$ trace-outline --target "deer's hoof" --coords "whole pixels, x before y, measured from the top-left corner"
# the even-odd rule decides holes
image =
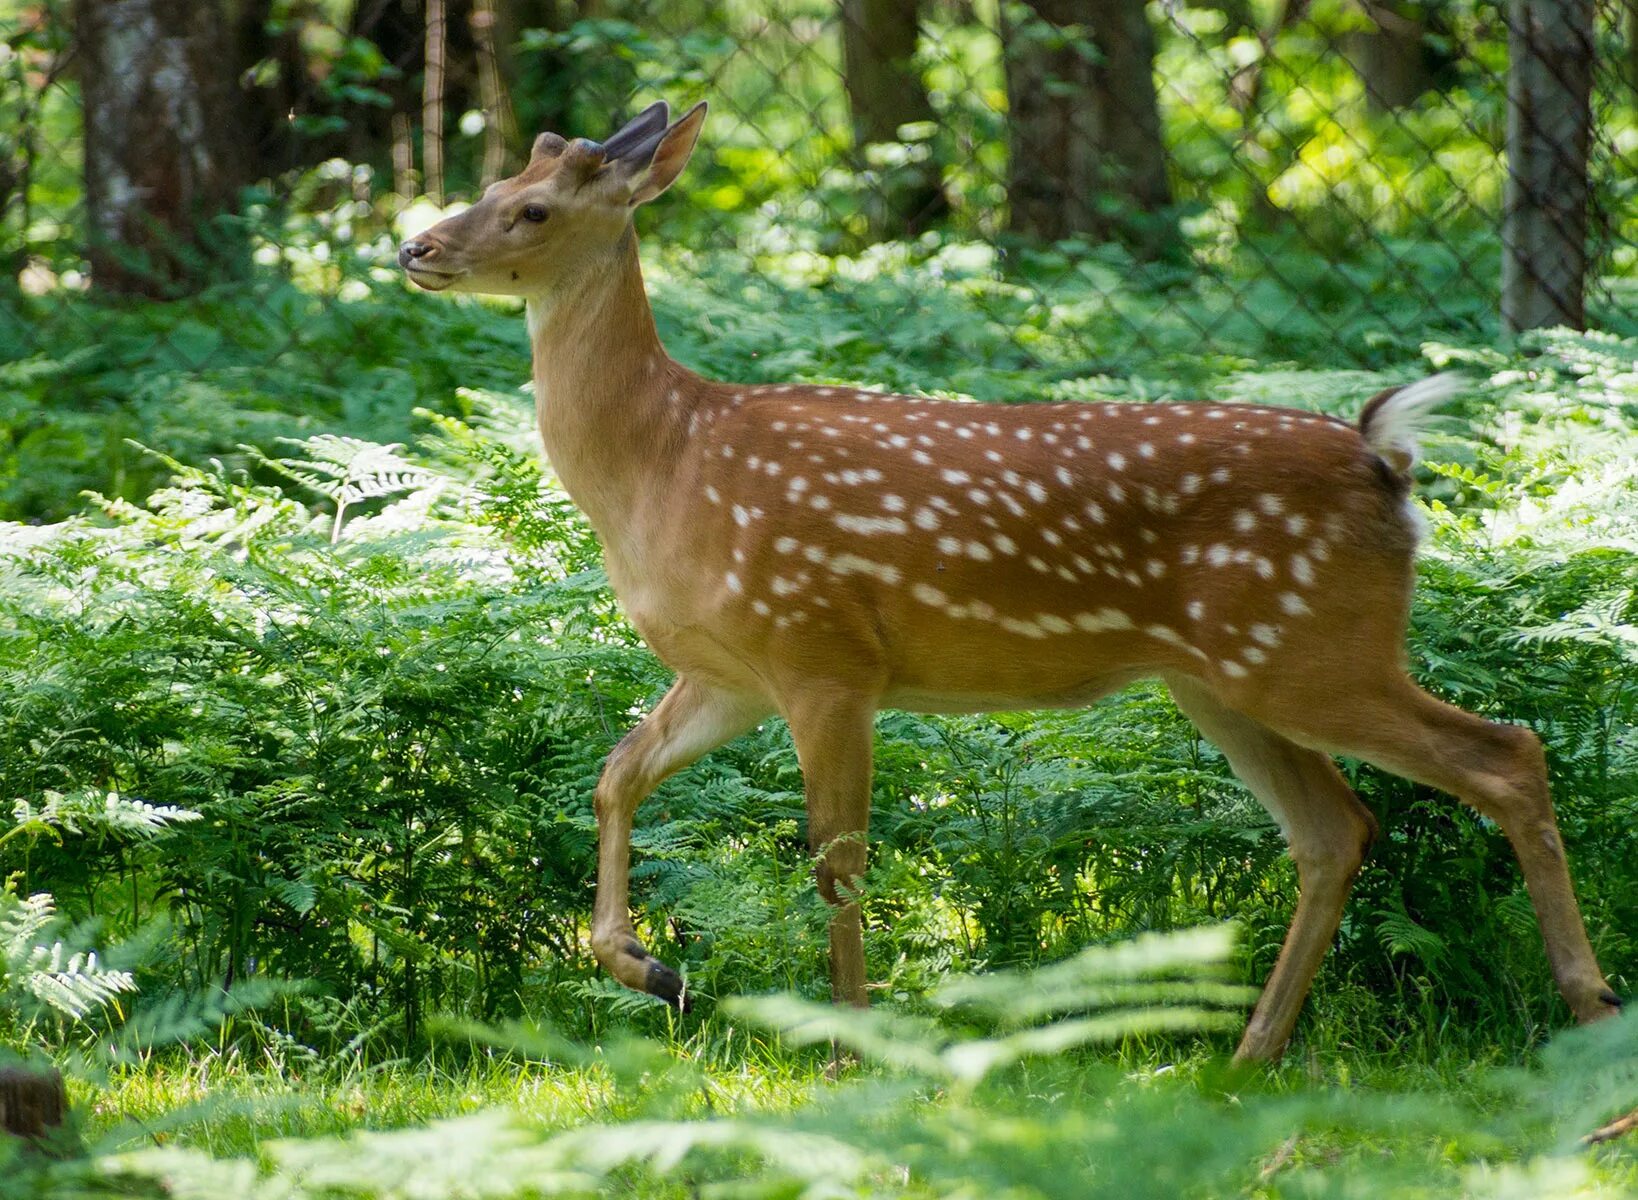
[[[676,971],[656,959],[650,958],[647,967],[644,990],[674,1006],[682,1013],[690,1013],[692,1006],[691,999],[687,993],[683,979]]]

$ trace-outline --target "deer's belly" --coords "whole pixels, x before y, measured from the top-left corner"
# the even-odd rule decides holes
[[[881,698],[881,707],[924,713],[971,713],[1021,711],[1049,708],[1072,708],[1086,706],[1118,690],[1145,673],[1123,672],[1097,675],[1073,681],[1053,681],[1048,687],[1014,686],[992,686],[943,690],[928,686],[893,687]]]

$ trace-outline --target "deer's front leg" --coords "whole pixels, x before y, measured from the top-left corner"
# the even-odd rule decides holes
[[[866,698],[850,694],[822,693],[805,698],[787,714],[804,778],[811,848],[819,855],[814,871],[821,896],[834,907],[829,927],[830,965],[833,1001],[862,1007],[867,1003],[862,924],[856,890],[866,865],[872,770],[872,740],[874,705]]]
[[[648,953],[636,937],[629,911],[630,837],[636,808],[665,778],[755,725],[770,711],[765,701],[680,678],[651,713],[624,737],[607,759],[596,790],[595,807],[598,826],[598,874],[591,944],[599,963],[623,985],[658,996],[686,1011],[687,1003],[680,975]]]

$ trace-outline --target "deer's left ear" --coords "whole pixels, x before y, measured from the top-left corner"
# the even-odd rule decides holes
[[[678,177],[691,156],[707,111],[707,104],[702,101],[669,126],[623,151],[610,165],[623,173],[631,188],[629,203],[632,207],[647,202],[663,193]]]

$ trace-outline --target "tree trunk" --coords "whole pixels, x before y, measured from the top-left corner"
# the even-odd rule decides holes
[[[1512,0],[1510,7],[1507,151],[1508,175],[1503,211],[1502,321],[1508,333],[1555,324],[1584,328],[1584,278],[1588,264],[1586,245],[1590,193],[1588,167],[1594,14],[1592,0]]]
[[[890,238],[911,236],[948,212],[948,201],[943,189],[935,150],[935,114],[914,60],[919,30],[919,0],[841,0],[844,82],[848,98],[855,144],[862,162],[877,171],[879,179],[870,216],[874,234]],[[908,145],[908,153],[872,154],[868,147],[881,144]],[[921,125],[920,136],[905,140],[900,131],[906,125]]]
[[[505,175],[509,148],[518,143],[517,132],[504,76],[498,40],[503,34],[493,0],[474,0],[470,23],[477,50],[480,93],[485,119],[483,168],[480,183],[485,188]]]
[[[94,287],[111,293],[171,296],[188,293],[244,263],[244,247],[224,230],[206,223],[233,210],[247,173],[248,105],[237,79],[238,60],[227,23],[216,0],[77,0],[76,14],[84,128],[84,168],[90,262]]]
[[[426,193],[435,205],[443,205],[444,195],[443,123],[445,98],[444,83],[446,24],[444,0],[426,0],[425,64],[422,118],[423,184]]]
[[[1391,112],[1409,107],[1433,86],[1433,65],[1427,42],[1428,29],[1424,18],[1402,4],[1396,5],[1386,0],[1362,0],[1361,6],[1375,28],[1352,35],[1348,40],[1349,57],[1364,86],[1368,103],[1374,111]]]
[[[1625,15],[1626,21],[1623,70],[1629,87],[1638,92],[1638,0],[1625,0]]]
[[[1168,219],[1157,215],[1172,203],[1153,74],[1154,41],[1141,0],[1031,0],[1032,16],[1021,22],[1008,20],[1003,6],[1003,48],[1009,100],[1010,161],[1008,187],[1011,228],[1031,236],[1054,240],[1077,234],[1123,239],[1150,253],[1173,238]]]
[[[65,1086],[61,1074],[53,1068],[14,1066],[0,1067],[0,1132],[38,1144],[60,1133],[67,1118],[68,1108]]]

